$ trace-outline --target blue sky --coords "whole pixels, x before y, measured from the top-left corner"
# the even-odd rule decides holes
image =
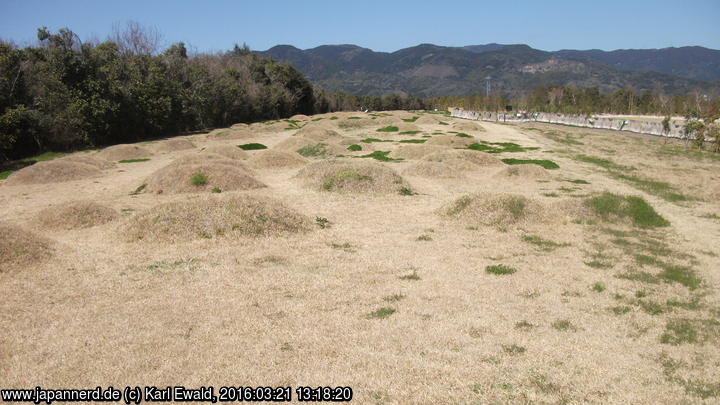
[[[278,1],[208,0],[204,1],[128,0],[119,1],[89,0],[40,1],[32,0],[0,0],[0,38],[22,45],[34,44],[37,27],[46,26],[52,30],[69,27],[83,39],[105,39],[115,24],[130,20],[155,27],[163,34],[164,45],[182,41],[198,51],[217,51],[230,49],[235,43],[247,43],[253,50],[263,50],[278,44],[291,44],[303,49],[325,44],[352,43],[379,51],[391,51],[423,43],[451,46],[492,43],[523,43],[542,50],[648,48],[694,45],[720,49],[720,0],[654,1],[641,0],[569,1],[538,0],[534,1],[391,1],[360,0],[352,1]]]

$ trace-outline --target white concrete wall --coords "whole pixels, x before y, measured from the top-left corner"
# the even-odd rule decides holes
[[[529,114],[482,112],[473,111],[456,108],[451,109],[451,116],[473,120],[504,122],[540,122],[560,124],[583,127],[630,131],[632,132],[677,138],[684,138],[683,126],[671,123],[669,132],[665,133],[661,122],[649,122],[633,121],[621,119],[597,117],[581,115],[574,115],[550,113],[535,113]]]

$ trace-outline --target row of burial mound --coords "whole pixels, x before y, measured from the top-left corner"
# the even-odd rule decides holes
[[[120,233],[126,241],[176,242],[223,236],[228,237],[270,237],[305,232],[311,229],[311,222],[309,218],[287,207],[276,200],[240,195],[229,196],[221,195],[206,195],[199,199],[162,204],[151,208],[133,217],[120,227]]]
[[[116,161],[134,159],[142,159],[150,157],[154,154],[151,151],[142,146],[130,144],[118,144],[106,148],[96,153],[94,157],[111,161]]]
[[[212,191],[248,190],[266,187],[266,185],[254,178],[252,171],[239,161],[225,158],[218,155],[208,154],[204,155],[200,154],[181,157],[150,175],[143,184],[142,191],[150,193],[178,193]]]
[[[22,268],[41,262],[51,257],[53,253],[52,242],[49,240],[24,229],[16,225],[4,222],[0,222],[0,273],[3,273]]]
[[[380,194],[397,193],[403,190],[410,190],[410,185],[394,170],[379,163],[364,161],[347,161],[331,159],[310,164],[298,172],[297,177],[305,182],[306,186],[314,190],[344,193],[376,193]]]

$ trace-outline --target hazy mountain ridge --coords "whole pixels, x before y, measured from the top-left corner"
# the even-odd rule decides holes
[[[390,92],[403,92],[423,96],[461,95],[485,91],[485,78],[490,75],[492,88],[508,95],[520,94],[535,87],[554,84],[583,87],[597,86],[603,91],[613,91],[627,86],[639,90],[662,90],[668,93],[684,93],[697,89],[716,92],[720,87],[720,51],[699,47],[669,48],[654,50],[583,51],[565,50],[550,52],[534,49],[526,45],[494,44],[447,47],[428,44],[422,44],[392,52],[379,52],[353,45],[325,45],[305,50],[286,45],[279,45],[259,53],[291,64],[314,82],[328,90],[367,95],[381,95]]]

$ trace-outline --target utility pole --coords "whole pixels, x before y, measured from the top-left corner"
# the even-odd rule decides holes
[[[485,78],[486,82],[486,97],[489,97],[491,86],[490,84],[491,76],[488,76]]]

